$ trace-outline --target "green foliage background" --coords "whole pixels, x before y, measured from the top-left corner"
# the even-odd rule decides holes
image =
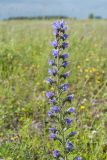
[[[47,111],[49,108],[46,101],[45,92],[48,88],[45,82],[47,75],[48,64],[47,63],[51,50],[50,42],[53,38],[51,25],[53,20],[14,20],[12,21],[1,21],[0,24],[0,158],[6,160],[48,160],[52,159],[51,154],[53,148],[58,147],[57,142],[54,147],[54,143],[49,140],[48,126],[49,127],[47,115]],[[71,104],[76,108],[77,124],[72,128],[78,131],[78,135],[73,139],[75,147],[75,151],[69,156],[69,160],[73,159],[77,154],[83,157],[87,160],[107,160],[107,20],[87,20],[83,21],[71,20],[67,20],[69,28],[68,32],[69,34],[69,47],[68,51],[70,55],[69,69],[71,69],[72,73],[69,79],[70,83],[70,90],[74,92],[75,96],[75,101]]]

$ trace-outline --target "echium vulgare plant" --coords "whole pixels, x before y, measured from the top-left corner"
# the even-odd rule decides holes
[[[67,81],[68,76],[70,75],[70,71],[65,71],[69,63],[68,62],[68,57],[69,57],[68,53],[66,53],[64,52],[67,47],[68,49],[68,42],[65,41],[68,39],[68,35],[66,33],[67,27],[64,21],[63,20],[59,20],[61,21],[55,22],[52,25],[55,39],[51,44],[54,49],[52,51],[52,55],[53,59],[49,59],[48,64],[49,62],[50,67],[48,70],[49,76],[46,80],[50,87],[50,91],[46,92],[46,96],[48,99],[50,107],[50,110],[48,111],[48,115],[51,122],[50,134],[50,138],[56,141],[58,141],[58,148],[60,148],[53,151],[53,156],[55,159],[62,160],[68,160],[68,154],[73,151],[74,147],[71,141],[70,142],[71,137],[75,135],[76,133],[76,131],[70,131],[69,133],[73,119],[70,118],[72,114],[75,110],[75,108],[71,107],[70,107],[72,99],[73,101],[74,96],[73,94],[68,92],[69,87],[69,83]],[[79,157],[74,158],[77,160],[78,160],[82,159]]]

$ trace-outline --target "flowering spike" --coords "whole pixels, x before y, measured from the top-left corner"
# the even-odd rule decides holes
[[[69,159],[67,157],[68,153],[72,151],[73,149],[73,145],[70,141],[69,143],[69,138],[75,135],[77,133],[75,132],[65,133],[68,128],[70,128],[73,121],[71,118],[72,117],[66,117],[69,113],[69,116],[73,115],[72,114],[75,110],[75,108],[71,108],[69,105],[72,103],[67,103],[67,107],[66,104],[66,102],[71,102],[74,98],[74,95],[69,93],[67,93],[69,88],[69,84],[67,83],[67,79],[70,74],[70,72],[68,71],[64,71],[67,67],[69,63],[68,62],[67,60],[69,56],[68,53],[63,53],[66,48],[68,48],[68,42],[65,41],[68,39],[68,34],[66,34],[67,27],[64,21],[63,20],[59,20],[61,21],[55,22],[52,25],[55,37],[55,40],[51,42],[51,46],[53,47],[52,51],[52,55],[53,59],[48,61],[48,62],[51,67],[48,70],[50,77],[45,81],[51,85],[54,91],[55,92],[49,91],[51,92],[46,92],[46,97],[47,97],[49,101],[50,109],[48,112],[48,116],[53,119],[54,117],[55,127],[56,128],[53,127],[49,129],[51,132],[50,137],[51,139],[59,141],[63,148],[63,150],[62,152],[58,150],[53,151],[53,157],[60,160],[65,160]],[[68,105],[70,107],[68,108],[67,108]],[[65,80],[66,78],[66,82],[64,82]],[[56,117],[56,122],[55,120]]]

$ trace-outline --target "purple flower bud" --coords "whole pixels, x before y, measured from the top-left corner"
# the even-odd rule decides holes
[[[60,155],[60,151],[56,150],[53,152],[53,157],[58,158]]]
[[[54,94],[53,92],[46,92],[46,95],[48,99],[49,99],[53,98]]]
[[[69,35],[65,34],[64,35],[60,37],[64,40],[65,40],[69,37],[67,36]]]
[[[70,118],[66,118],[66,124],[69,125],[71,124],[72,120]]]
[[[50,108],[53,112],[57,113],[61,110],[60,109],[58,106],[53,106]]]
[[[56,29],[54,29],[54,35],[58,36],[59,35],[59,31]]]
[[[61,84],[63,85],[59,86],[59,90],[60,89],[64,91],[68,91],[67,90],[69,86],[69,84]]]
[[[52,43],[51,41],[51,45],[55,48],[57,48],[58,44],[58,42],[57,41],[53,41]]]
[[[55,104],[56,102],[56,98],[53,98],[49,100],[49,102]]]
[[[55,22],[52,24],[53,29],[58,30],[62,28],[64,28],[65,23],[62,19],[61,21]]]
[[[48,64],[53,66],[57,66],[56,65],[54,60],[48,60]]]
[[[66,23],[62,20],[58,22],[60,23],[59,24],[60,28],[63,28],[65,24]]]
[[[68,72],[67,72],[63,74],[60,75],[60,78],[64,78],[65,79],[70,75],[70,71]]]
[[[49,76],[50,75],[54,75],[54,77],[57,73],[58,72],[54,69],[48,69]]]
[[[61,66],[65,68],[68,66],[68,62],[67,61],[63,61]]]
[[[52,25],[53,29],[56,30],[60,29],[60,26],[58,22],[54,22]]]
[[[67,111],[67,113],[73,113],[75,110],[75,108],[69,108]]]
[[[66,147],[67,152],[71,152],[73,149],[73,144],[71,142],[67,142]]]
[[[58,57],[61,58],[64,60],[67,58],[68,58],[68,54],[66,53],[63,54]]]
[[[68,137],[71,137],[77,134],[77,133],[78,132],[74,131],[70,133],[69,133]]]
[[[49,117],[53,117],[53,113],[50,111],[48,111],[48,115]]]
[[[57,132],[56,131],[56,128],[50,128],[49,130],[53,133]]]
[[[67,26],[64,26],[63,28],[63,32],[65,32],[67,30]]]
[[[56,59],[58,57],[59,51],[57,50],[54,50],[53,49],[52,54]]]
[[[74,98],[74,94],[70,94],[72,95],[68,95],[66,99],[66,101],[70,101],[71,102]]]
[[[51,139],[55,140],[56,138],[56,134],[52,133],[51,132],[50,137]]]
[[[45,81],[48,83],[52,85],[52,84],[56,82],[50,78],[49,78]]]
[[[68,43],[64,42],[63,41],[62,47],[63,49],[68,48]]]

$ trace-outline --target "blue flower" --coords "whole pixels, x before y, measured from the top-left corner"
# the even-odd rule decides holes
[[[75,108],[69,108],[67,111],[67,113],[73,113],[75,110]]]
[[[62,19],[61,21],[55,22],[52,24],[52,26],[54,30],[58,30],[64,28],[65,23]]]
[[[46,82],[52,85],[53,88],[51,92],[51,89],[50,92],[46,92],[46,95],[48,99],[48,102],[51,106],[49,111],[48,112],[48,116],[53,119],[52,123],[55,119],[55,127],[51,127],[49,130],[51,131],[50,138],[54,140],[57,140],[61,142],[61,148],[63,148],[66,150],[61,150],[62,152],[58,151],[60,150],[55,150],[53,153],[53,157],[59,160],[63,160],[66,159],[66,154],[69,154],[73,149],[73,144],[70,142],[69,141],[70,137],[74,136],[77,133],[75,132],[68,132],[68,134],[65,133],[72,123],[72,119],[70,119],[69,115],[75,111],[75,108],[70,108],[66,109],[65,106],[67,101],[70,102],[73,100],[74,96],[73,94],[68,94],[63,92],[65,92],[69,89],[69,85],[66,81],[67,78],[70,74],[70,71],[66,72],[62,71],[68,66],[69,62],[67,61],[68,55],[68,53],[64,53],[64,51],[67,47],[68,49],[68,44],[65,40],[69,37],[68,36],[65,31],[67,30],[67,27],[64,21],[62,20],[55,22],[52,25],[55,37],[55,40],[51,42],[51,44],[54,48],[53,47],[52,54],[53,60],[49,60],[48,62],[51,67],[48,69],[49,77]],[[62,131],[64,131],[64,135],[61,134]],[[66,95],[65,97],[64,99],[64,95]],[[64,79],[65,81],[63,84]],[[66,125],[61,125],[64,124]]]
[[[52,133],[51,132],[50,137],[51,139],[55,140],[56,138],[56,134]]]
[[[66,118],[66,124],[69,125],[71,124],[72,120],[70,118]]]
[[[68,62],[67,61],[63,61],[61,66],[65,68],[68,66]]]
[[[54,60],[48,60],[48,64],[53,66],[57,66],[56,65]]]
[[[71,142],[67,142],[66,146],[66,150],[67,152],[71,152],[73,149],[73,144]]]
[[[60,32],[64,33],[67,29],[67,26],[65,26],[65,23],[62,19],[61,21],[56,22],[55,21],[52,25],[54,32],[54,33],[56,36],[59,35],[59,31]]]
[[[46,92],[46,95],[48,99],[49,99],[53,98],[54,94],[53,92]]]
[[[52,54],[56,59],[58,57],[59,51],[57,50],[54,50],[53,49]]]
[[[49,102],[55,104],[56,102],[56,98],[51,98],[53,99],[49,99]]]
[[[58,44],[58,42],[57,41],[53,41],[52,43],[51,41],[51,45],[55,48],[57,48]]]
[[[71,102],[74,98],[74,94],[70,94],[72,95],[68,95],[64,102],[68,101]]]
[[[56,128],[53,127],[53,128],[48,129],[53,133],[57,132],[56,131]]]
[[[49,76],[50,75],[54,75],[54,77],[57,73],[58,72],[54,69],[48,69]]]
[[[52,85],[52,84],[56,82],[50,78],[47,78],[46,82]]]
[[[59,22],[54,22],[52,25],[53,29],[55,30],[59,30],[60,29],[60,25]]]
[[[60,75],[60,78],[64,78],[65,79],[70,75],[70,71],[69,71],[65,73]]]
[[[62,46],[63,49],[68,48],[68,43],[64,42],[63,41]]]
[[[67,91],[69,87],[69,84],[61,84],[63,85],[59,86],[59,90],[60,89],[64,91]]]
[[[60,151],[59,150],[55,150],[53,153],[53,157],[58,158],[60,155]]]
[[[48,110],[48,115],[49,117],[53,117],[53,112],[49,111]]]
[[[77,134],[77,133],[78,132],[74,131],[68,134],[70,135],[67,136],[71,137]]]
[[[67,58],[68,58],[68,54],[66,53],[63,54],[58,57],[61,58],[64,60]]]
[[[65,34],[64,35],[60,37],[64,40],[65,40],[69,37],[67,36],[69,35]]]
[[[57,113],[61,110],[60,109],[58,106],[53,106],[50,108],[53,112]]]

